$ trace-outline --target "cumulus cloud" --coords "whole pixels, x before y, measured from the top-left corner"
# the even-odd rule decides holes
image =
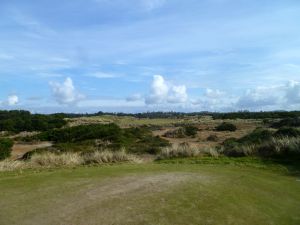
[[[188,96],[186,90],[186,86],[182,85],[178,86],[172,86],[170,90],[170,95],[169,93],[168,100],[166,100],[170,103],[183,103],[187,101],[188,100]]]
[[[170,103],[174,104],[179,103],[183,103],[187,101],[188,100],[188,96],[186,91],[186,87],[183,85],[177,86],[170,84],[168,84],[165,80],[163,76],[159,75],[154,75],[151,87],[151,91],[149,95],[146,97],[145,102],[148,105],[157,104]]]
[[[219,90],[207,89],[205,93],[198,100],[192,101],[193,105],[196,105],[200,107],[204,110],[220,110],[224,111],[225,109],[232,110],[251,110],[255,111],[260,110],[280,110],[278,109],[292,110],[299,109],[300,105],[300,83],[295,81],[291,81],[284,84],[271,86],[265,86],[249,89],[239,95],[231,95]]]
[[[7,103],[9,106],[13,106],[17,104],[18,104],[19,100],[18,96],[16,95],[9,95],[7,99]]]
[[[201,111],[229,111],[233,110],[233,107],[236,101],[237,97],[231,95],[225,92],[218,89],[215,89],[207,88],[201,97],[195,100],[191,100],[192,105],[196,106],[196,107],[200,108]]]
[[[254,89],[247,90],[245,94],[242,95],[238,100],[236,104],[236,107],[242,109],[258,109],[264,107],[274,106],[278,104],[282,99],[284,97],[282,92],[279,87],[258,87]]]
[[[72,79],[68,77],[68,78],[64,79],[66,80],[62,83],[54,82],[50,82],[50,84],[52,91],[54,97],[56,101],[60,104],[67,105],[71,105],[75,104],[84,98],[84,96],[77,91],[74,86],[73,83]]]

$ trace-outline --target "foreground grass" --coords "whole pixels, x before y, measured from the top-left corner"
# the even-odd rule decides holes
[[[0,208],[0,224],[125,224],[152,224],[159,225],[218,224],[222,225],[231,224],[248,225],[282,224],[293,225],[300,224],[300,178],[296,176],[289,176],[279,171],[237,165],[233,163],[192,163],[188,160],[181,161],[173,160],[156,163],[135,165],[129,164],[95,167],[79,167],[75,169],[35,170],[28,170],[21,172],[10,172],[0,173],[0,191],[1,195]]]

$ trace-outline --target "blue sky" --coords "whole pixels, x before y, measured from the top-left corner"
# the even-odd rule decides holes
[[[114,111],[134,112],[163,110],[190,111],[281,110],[300,110],[300,1],[295,0],[175,0],[19,0],[0,0],[0,109],[26,109],[36,112],[79,112]]]

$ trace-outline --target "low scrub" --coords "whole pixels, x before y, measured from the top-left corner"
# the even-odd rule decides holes
[[[186,136],[183,128],[178,128],[178,129],[167,131],[163,136],[163,137],[170,138],[185,138]]]
[[[240,144],[234,141],[229,144],[227,140],[227,145],[220,148],[219,152],[226,156],[231,157],[257,156],[265,158],[289,158],[293,157],[300,158],[300,138],[292,137],[272,137],[272,138],[264,142],[257,144]]]
[[[94,148],[99,149],[108,149],[114,151],[116,151],[121,148],[126,148],[127,151],[133,153],[142,153],[157,154],[161,149],[163,147],[169,146],[169,142],[157,136],[153,136],[151,130],[147,127],[142,127],[121,129],[120,127],[115,124],[96,124],[92,125],[84,125],[56,130],[47,131],[37,135],[33,138],[44,141],[50,141],[54,142],[56,147],[61,151],[69,151],[73,149],[76,151],[86,151],[83,149],[89,150]]]
[[[174,148],[164,148],[157,158],[159,160],[164,159],[181,158],[194,157],[209,156],[214,157],[218,157],[219,155],[218,151],[214,148],[204,148],[202,149],[190,147],[178,146],[180,147]]]
[[[0,172],[5,171],[13,171],[18,170],[25,169],[30,167],[29,164],[23,161],[17,161],[11,160],[5,159],[7,160],[0,161]]]
[[[225,122],[223,122],[223,123],[219,125],[216,127],[216,131],[228,131],[233,132],[237,130],[237,128],[234,124]]]
[[[29,162],[33,165],[33,167],[37,166],[46,167],[50,167],[69,166],[76,166],[84,164],[84,160],[83,159],[79,153],[67,153],[57,154],[49,152],[46,152],[42,154],[34,154],[31,158]]]
[[[271,127],[275,128],[290,127],[300,127],[300,117],[292,117],[294,118],[289,118],[283,119],[279,121],[275,122],[271,124]]]
[[[207,141],[213,142],[217,142],[218,140],[218,136],[214,134],[212,134],[207,137]]]
[[[97,164],[108,163],[127,162],[131,162],[129,161],[136,162],[140,162],[140,159],[134,155],[128,154],[124,151],[126,150],[122,150],[120,151],[113,152],[109,151],[96,151],[91,153],[85,154],[83,157],[86,165],[87,164]]]
[[[285,157],[289,158],[290,157],[295,157],[299,158],[300,156],[300,138],[292,137],[284,137],[280,138],[273,138],[268,142],[261,145],[257,147],[257,151],[260,156],[267,157]]]
[[[278,130],[275,134],[275,136],[288,137],[299,137],[300,135],[300,130],[296,128],[292,127],[283,127],[279,129]]]
[[[32,169],[39,168],[45,168],[68,167],[74,167],[82,165],[97,164],[115,163],[124,162],[130,162],[139,163],[143,160],[134,155],[128,154],[123,150],[119,151],[97,151],[84,154],[81,154],[77,152],[60,153],[60,154],[49,152],[34,153],[29,159],[23,161],[19,160],[18,161],[6,160],[0,162],[0,171],[9,171],[25,169],[32,168]]]
[[[187,126],[181,127],[175,130],[168,131],[162,136],[169,138],[178,138],[193,137],[197,134],[198,128],[196,126],[188,125]]]

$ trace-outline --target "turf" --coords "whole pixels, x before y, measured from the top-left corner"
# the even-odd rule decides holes
[[[250,166],[241,166],[234,164],[227,164],[191,163],[187,161],[178,161],[174,161],[136,165],[127,164],[97,167],[81,167],[73,169],[62,169],[35,171],[29,170],[21,172],[5,173],[0,173],[0,191],[1,195],[0,208],[0,224],[113,224],[120,225],[124,224],[187,225],[193,224],[206,225],[212,224],[221,225],[231,224],[248,225],[285,224],[289,225],[300,224],[300,178],[296,176],[290,176],[280,170],[272,170]]]

